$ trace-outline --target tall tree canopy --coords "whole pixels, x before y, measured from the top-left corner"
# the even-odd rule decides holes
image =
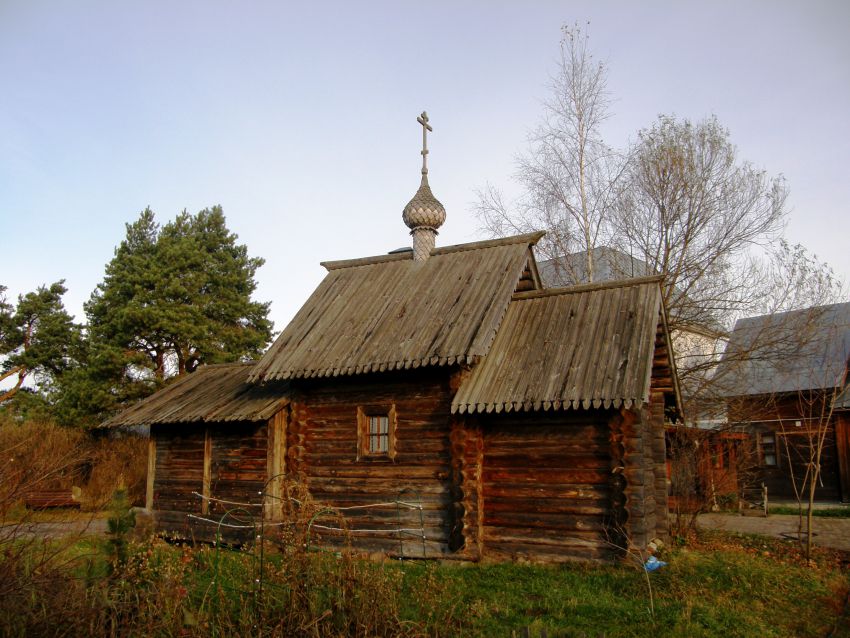
[[[689,338],[677,341],[677,361],[684,392],[691,397],[707,394],[718,352],[723,348],[722,334],[742,316],[830,303],[841,299],[843,284],[828,268],[799,247],[782,242],[787,193],[783,178],[770,176],[739,157],[728,130],[714,117],[696,121],[664,115],[642,130],[630,147],[617,152],[602,139],[601,124],[609,115],[605,64],[593,61],[586,36],[574,27],[564,29],[559,63],[545,103],[542,121],[529,136],[527,150],[517,157],[515,178],[521,190],[515,202],[506,202],[498,191],[489,186],[479,191],[477,212],[484,230],[493,236],[544,229],[548,234],[535,249],[539,258],[547,259],[546,277],[558,286],[595,280],[601,275],[615,278],[654,273],[664,276],[662,286],[673,332]]]
[[[610,114],[606,64],[594,58],[588,44],[588,36],[579,24],[562,27],[559,63],[550,83],[550,95],[543,103],[543,115],[539,124],[528,136],[528,149],[517,156],[515,178],[524,191],[512,205],[505,202],[500,191],[490,185],[478,191],[477,213],[491,233],[498,236],[544,229],[548,232],[535,249],[543,258],[550,259],[577,252],[584,252],[585,258],[576,269],[568,261],[558,261],[556,267],[566,269],[565,278],[575,278],[573,270],[579,270],[588,281],[594,281],[593,249],[608,230],[610,212],[622,166],[621,158],[602,138],[601,126]]]
[[[158,381],[173,373],[192,372],[199,364],[232,361],[253,357],[260,354],[272,338],[272,323],[268,318],[269,304],[251,300],[256,287],[255,274],[264,260],[248,256],[246,245],[237,243],[237,236],[228,230],[222,209],[217,206],[194,215],[184,212],[160,229],[150,208],[142,212],[138,220],[127,225],[126,237],[116,249],[114,258],[107,264],[105,277],[85,306],[92,346],[116,348],[124,354],[127,366],[137,374],[146,368]]]
[[[612,244],[649,265],[650,270],[664,276],[664,290],[673,328],[682,325],[719,326],[753,304],[752,294],[758,289],[752,276],[758,272],[746,263],[750,248],[769,245],[780,235],[785,214],[786,190],[782,178],[772,178],[739,158],[728,131],[714,117],[698,122],[661,115],[654,125],[642,130],[626,164],[622,186],[612,216]]]
[[[41,286],[35,291],[19,296],[16,306],[9,304],[4,296],[5,286],[0,286],[0,352],[4,357],[0,374],[0,379],[15,378],[15,383],[11,388],[0,392],[0,404],[17,395],[26,379],[33,377],[43,386],[49,385],[73,365],[79,355],[80,341],[80,330],[63,306],[62,297],[66,291],[63,280],[47,286]]]

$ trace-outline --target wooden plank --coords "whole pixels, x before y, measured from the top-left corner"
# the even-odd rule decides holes
[[[282,410],[268,421],[267,462],[267,491],[269,496],[266,500],[266,514],[271,520],[276,521],[282,519],[283,505],[282,499],[283,493],[283,483],[285,471],[286,445],[286,432],[287,410]]]
[[[205,514],[209,513],[209,498],[211,495],[210,487],[211,483],[212,442],[211,435],[209,429],[205,430],[203,465],[203,473],[202,494],[203,496],[201,512]]]
[[[145,508],[150,513],[154,508],[154,489],[156,470],[156,455],[157,445],[154,436],[153,428],[149,434],[148,445],[148,460],[146,482],[146,487]]]

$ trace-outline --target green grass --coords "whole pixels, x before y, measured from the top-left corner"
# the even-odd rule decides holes
[[[267,556],[265,590],[258,608],[255,594],[256,562],[250,551],[216,550],[210,546],[182,547],[161,543],[134,545],[127,571],[110,580],[102,541],[85,538],[67,551],[78,557],[76,582],[110,582],[108,610],[124,604],[141,605],[136,632],[171,636],[175,630],[190,635],[272,635],[274,627],[299,604],[299,621],[286,627],[309,627],[312,619],[327,617],[315,635],[405,635],[507,637],[522,636],[527,628],[531,638],[583,636],[629,637],[776,636],[827,636],[839,623],[850,584],[838,554],[819,550],[812,566],[804,566],[797,544],[763,537],[706,531],[689,546],[667,550],[661,557],[669,565],[650,575],[652,605],[645,574],[636,563],[604,566],[576,563],[563,565],[495,564],[470,565],[345,559],[332,552]],[[314,635],[307,630],[291,635]]]
[[[627,566],[604,567],[583,565],[547,566],[499,564],[476,567],[441,567],[437,577],[450,585],[450,600],[457,600],[455,611],[462,621],[464,636],[518,636],[524,627],[531,627],[531,635],[539,635],[544,627],[549,636],[595,636],[604,634],[607,638],[633,636],[824,636],[837,621],[839,602],[848,585],[846,575],[837,570],[824,571],[778,563],[775,559],[739,551],[698,551],[683,549],[667,554],[668,567],[650,575],[654,601],[654,615],[651,611],[645,575],[638,569]]]
[[[817,517],[836,518],[850,518],[850,507],[835,507],[831,508],[821,508],[813,510],[813,516]],[[799,515],[799,509],[795,506],[769,506],[769,514],[786,515]],[[803,513],[805,516],[806,512],[804,507]]]

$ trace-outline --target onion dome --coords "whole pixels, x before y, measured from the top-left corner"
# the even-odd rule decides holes
[[[421,172],[422,176],[420,186],[416,193],[404,208],[402,217],[404,222],[411,231],[413,239],[413,259],[418,262],[427,260],[435,246],[435,241],[437,230],[444,222],[446,218],[446,211],[442,204],[434,196],[428,183],[427,154],[427,132],[432,131],[427,114],[424,110],[417,120],[423,127],[423,147],[421,152],[423,160]]]
[[[420,186],[416,193],[403,210],[403,220],[408,228],[426,227],[436,230],[445,222],[446,216],[445,208],[433,194],[428,183],[427,172],[423,172]]]

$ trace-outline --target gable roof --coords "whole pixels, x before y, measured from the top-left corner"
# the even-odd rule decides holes
[[[255,363],[236,363],[200,366],[195,372],[181,376],[171,384],[103,423],[100,427],[144,425],[163,423],[253,421],[266,421],[288,403],[288,384],[281,383],[258,386],[249,383],[247,378]]]
[[[738,320],[730,336],[729,344],[715,374],[721,386],[723,396],[761,395],[838,387],[842,384],[850,352],[850,303],[841,303],[742,319]]]
[[[452,404],[452,412],[492,412],[568,408],[627,407],[648,402],[656,333],[660,321],[664,320],[659,276],[515,294],[490,352],[461,385]]]
[[[329,271],[325,278],[249,375],[250,381],[337,376],[424,366],[470,363],[487,354],[515,290],[526,269],[531,268],[537,286],[536,266],[530,249],[544,233],[534,233],[515,237],[437,248],[425,262],[414,262],[410,251],[368,258],[322,263]]]

